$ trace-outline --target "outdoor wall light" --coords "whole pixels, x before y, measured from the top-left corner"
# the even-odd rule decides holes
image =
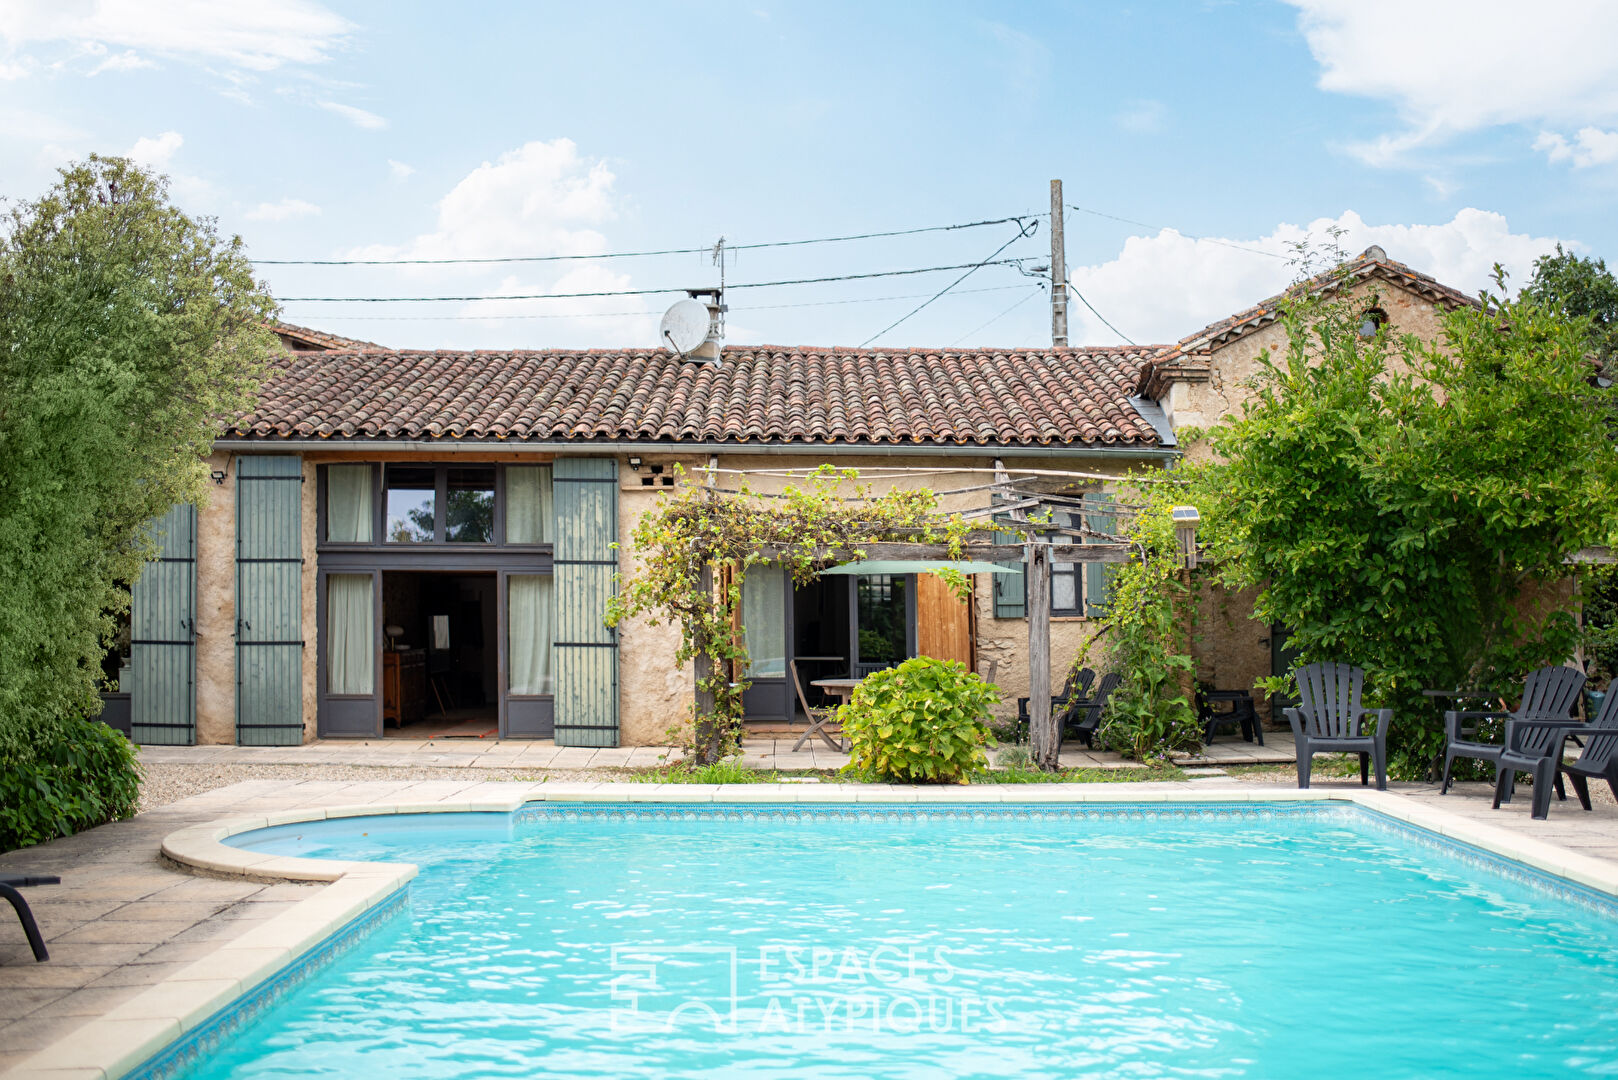
[[[222,486],[225,482],[227,475],[227,471],[215,469],[210,472],[210,478],[214,481],[216,485]]]
[[[1198,564],[1196,537],[1197,526],[1200,521],[1200,514],[1195,506],[1177,506],[1172,509],[1171,514],[1175,527],[1176,538],[1185,569],[1194,569]]]
[[[640,470],[642,463],[642,458],[637,456],[630,456],[628,459],[628,463],[632,470],[637,472]]]

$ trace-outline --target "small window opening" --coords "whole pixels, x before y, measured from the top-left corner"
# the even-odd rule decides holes
[[[1385,311],[1379,307],[1373,306],[1364,312],[1358,330],[1360,336],[1367,339],[1374,338],[1382,327],[1388,322],[1388,317]]]

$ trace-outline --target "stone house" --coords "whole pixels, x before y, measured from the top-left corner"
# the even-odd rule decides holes
[[[137,742],[285,745],[322,737],[377,737],[396,730],[539,738],[586,747],[661,743],[692,701],[693,673],[672,663],[677,631],[636,619],[610,631],[599,617],[618,573],[633,572],[636,553],[624,546],[639,515],[679,482],[676,466],[745,470],[759,492],[790,482],[784,471],[828,463],[861,470],[875,488],[917,484],[946,492],[945,509],[984,508],[994,470],[1044,469],[1109,475],[1179,459],[1175,428],[1208,425],[1234,408],[1258,351],[1282,341],[1272,300],[1171,346],[978,350],[727,347],[719,364],[692,363],[664,350],[462,352],[398,350],[283,325],[275,329],[285,347],[254,411],[231,421],[209,463],[215,483],[203,508],[178,507],[162,520],[163,552],[136,586],[125,680]],[[829,576],[798,590],[781,574],[754,570],[743,598],[753,664],[749,716],[783,721],[796,710],[788,673],[794,661],[810,676],[862,673],[917,653],[953,657],[983,670],[993,661],[1009,698],[1028,683],[1022,576],[979,575],[971,603],[960,604],[927,575]],[[1434,333],[1434,309],[1468,299],[1372,249],[1354,265],[1347,288],[1373,294],[1377,317],[1399,330]],[[1052,586],[1053,691],[1093,626],[1102,580],[1082,566],[1057,567]],[[1203,677],[1221,686],[1248,686],[1272,664],[1266,631],[1242,617],[1199,647]]]

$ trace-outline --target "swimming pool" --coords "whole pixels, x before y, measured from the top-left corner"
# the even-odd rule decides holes
[[[255,852],[413,862],[422,869],[405,902],[338,942],[334,959],[287,978],[284,994],[263,995],[205,1045],[159,1057],[143,1073],[208,1080],[303,1076],[455,1077],[556,1076],[652,1077],[1239,1076],[1611,1075],[1618,1060],[1618,951],[1611,900],[1351,806],[1314,804],[854,808],[844,807],[533,805],[515,814],[447,814],[339,819],[260,830],[227,841]]]

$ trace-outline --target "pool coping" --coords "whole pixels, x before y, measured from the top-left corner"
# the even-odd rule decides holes
[[[385,802],[235,816],[178,830],[164,838],[161,851],[169,860],[210,874],[268,881],[328,882],[325,888],[81,1027],[4,1073],[5,1080],[119,1080],[372,910],[396,897],[418,873],[414,864],[292,858],[235,848],[222,842],[232,836],[273,826],[350,817],[424,813],[515,812],[531,803],[940,805],[945,804],[1173,804],[1322,802],[1349,803],[1618,899],[1618,865],[1480,822],[1393,793],[1357,788],[1166,789],[1140,790],[1146,785],[998,785],[937,787],[842,784],[681,785],[605,782],[572,784],[543,783],[496,797],[436,802]]]

